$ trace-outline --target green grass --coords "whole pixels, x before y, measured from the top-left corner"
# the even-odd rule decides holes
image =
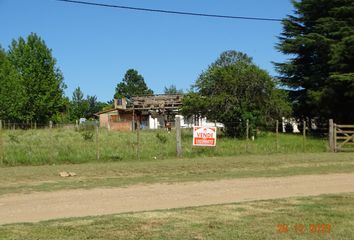
[[[132,213],[94,217],[76,218],[48,221],[30,224],[14,224],[0,226],[0,239],[7,240],[24,239],[28,240],[55,239],[71,240],[94,239],[103,239],[108,240],[113,239],[191,239],[195,240],[210,239],[224,240],[235,239],[320,239],[353,239],[354,233],[354,194],[344,194],[342,195],[324,195],[313,197],[292,198],[275,200],[257,201],[233,204],[217,205],[158,211]],[[315,232],[311,233],[311,224],[330,224],[331,228],[329,233]],[[289,232],[283,233],[278,233],[278,224],[286,224]],[[304,224],[304,233],[298,233],[295,229],[296,224]]]
[[[255,177],[269,177],[314,174],[320,174],[354,172],[354,154],[350,153],[303,153],[299,154],[280,154],[258,155],[243,155],[232,157],[211,157],[187,159],[180,159],[152,160],[93,163],[31,166],[4,167],[0,168],[0,194],[20,192],[43,191],[50,191],[64,189],[106,187],[117,187],[126,186],[134,184],[143,184],[163,182],[173,182],[196,181],[225,179]],[[58,173],[61,171],[71,171],[76,173],[77,177],[61,178]]]
[[[90,135],[84,134],[87,132],[81,132],[63,128],[64,129],[12,130],[2,131],[0,142],[0,166],[37,165],[96,162],[96,150],[95,135],[90,140]],[[247,141],[238,139],[228,138],[219,133],[216,147],[192,147],[192,130],[185,129],[182,134],[183,158],[234,156],[248,154],[296,153],[299,152],[325,152],[327,143],[326,139],[307,138],[304,149],[302,136],[294,134],[280,134],[279,139],[279,147],[277,151],[276,146],[276,138],[274,133],[262,132],[255,141]],[[176,157],[175,132],[169,133],[162,130],[146,130],[140,132],[140,144],[138,148],[136,133],[128,132],[109,132],[104,129],[100,129],[99,134],[98,148],[100,157],[99,162],[108,162],[129,161],[136,160],[139,154],[139,160],[169,159]]]

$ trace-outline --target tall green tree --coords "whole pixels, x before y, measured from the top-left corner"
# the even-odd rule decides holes
[[[98,101],[96,96],[92,96],[88,95],[84,99],[84,94],[79,86],[73,92],[68,111],[69,112],[70,120],[73,121],[78,119],[83,118],[89,119],[94,117],[94,114],[102,110],[106,107],[112,105],[109,103],[105,103]]]
[[[182,113],[187,116],[194,115],[206,116],[209,120],[223,122],[226,128],[226,133],[231,136],[243,136],[247,118],[252,126],[265,126],[273,120],[289,113],[290,107],[283,92],[275,88],[275,83],[268,73],[253,64],[251,58],[245,54],[234,51],[228,51],[221,54],[219,58],[204,72],[200,76],[197,80],[194,87],[194,92],[188,94],[183,100],[183,104]]]
[[[21,77],[20,75],[10,61],[5,50],[0,47],[0,119],[13,122],[20,121],[24,120],[22,113],[25,109],[24,108],[24,103],[26,99],[24,88],[21,84]]]
[[[89,105],[85,98],[84,100],[84,95],[79,86],[74,91],[72,95],[70,115],[70,119],[75,120],[80,118],[84,118],[89,107]]]
[[[123,82],[121,82],[117,84],[116,91],[114,96],[115,98],[126,97],[139,96],[148,95],[152,95],[153,91],[152,90],[148,88],[142,75],[140,75],[137,71],[133,69],[129,69],[126,73],[122,81]]]
[[[62,73],[56,65],[56,59],[52,56],[52,52],[41,38],[34,33],[33,33],[28,36],[26,40],[21,37],[17,40],[13,40],[8,52],[8,57],[18,74],[23,96],[22,98],[18,99],[21,103],[22,107],[21,116],[18,120],[25,120],[36,121],[39,123],[45,123],[52,119],[55,119],[56,115],[65,110],[64,97],[64,91],[65,86]]]
[[[85,117],[87,118],[91,118],[95,115],[94,114],[104,109],[105,107],[110,106],[110,105],[111,104],[98,101],[96,96],[91,96],[89,94],[86,98],[87,104],[87,109],[85,113]]]
[[[281,76],[280,79],[283,84],[292,90],[292,95],[295,113],[298,117],[307,118],[312,118],[316,117],[324,119],[333,118],[338,122],[354,122],[354,112],[350,110],[354,107],[354,0],[302,0],[300,1],[292,1],[295,8],[295,14],[287,17],[283,21],[283,31],[280,37],[280,41],[277,47],[281,52],[290,56],[288,61],[281,63],[276,63],[276,67]]]

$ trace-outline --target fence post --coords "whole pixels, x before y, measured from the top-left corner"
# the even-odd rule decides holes
[[[79,125],[78,120],[76,120],[75,125],[76,130],[80,129],[79,128]]]
[[[333,146],[334,152],[337,152],[337,124],[334,123],[333,126],[333,143],[334,141]]]
[[[51,130],[53,126],[53,122],[51,121],[49,121],[49,127]]]
[[[2,120],[0,120],[0,165],[4,164],[3,163],[4,153],[4,149],[3,145],[4,147],[2,136]]]
[[[97,123],[95,126],[96,140],[95,138],[96,148],[96,160],[98,161],[100,156],[99,155],[99,128]]]
[[[34,125],[34,129],[37,129],[37,122],[35,120]]]
[[[276,152],[278,152],[279,146],[279,138],[278,134],[279,122],[280,121],[276,120]]]
[[[175,118],[176,134],[176,150],[177,156],[178,158],[182,157],[182,150],[181,133],[181,127],[180,120],[181,120],[179,116]]]
[[[247,118],[246,123],[246,152],[248,152],[248,148],[249,138],[249,121]]]
[[[306,121],[303,121],[303,152],[305,152],[305,148],[306,134]]]
[[[137,150],[136,148],[137,154],[137,159],[140,160],[140,121],[138,118],[137,125],[137,131],[136,129],[137,136]]]
[[[332,152],[334,152],[334,134],[333,129],[334,131],[333,127],[334,129],[333,123],[333,119],[329,119],[329,134],[328,138],[329,144],[329,150]]]

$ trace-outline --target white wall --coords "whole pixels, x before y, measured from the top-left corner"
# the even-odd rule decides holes
[[[177,116],[175,117],[179,116],[181,119],[181,127],[184,128],[190,128],[196,126],[201,126],[212,127],[217,126],[215,127],[223,128],[224,126],[224,124],[216,122],[209,122],[206,117],[203,118],[199,117],[196,122],[192,121],[193,122],[190,122],[181,115],[175,115]],[[193,117],[192,119],[194,119]]]

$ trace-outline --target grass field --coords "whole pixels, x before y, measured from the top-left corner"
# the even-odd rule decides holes
[[[12,193],[27,193],[35,191],[52,191],[64,189],[108,187],[121,187],[138,184],[184,182],[255,177],[267,177],[354,172],[354,153],[326,153],[326,139],[307,138],[304,149],[302,136],[283,134],[279,135],[279,147],[276,151],[276,139],[274,133],[263,133],[254,141],[249,141],[227,138],[221,135],[215,148],[199,148],[191,146],[192,137],[191,132],[183,131],[183,144],[184,158],[175,159],[175,134],[162,131],[141,131],[140,159],[137,159],[137,149],[136,134],[99,131],[99,145],[100,161],[96,160],[96,142],[84,133],[66,129],[45,130],[17,130],[3,131],[0,140],[1,155],[0,172],[0,195]],[[0,226],[0,239],[8,240],[23,239],[67,239],[71,240],[92,239],[270,239],[354,239],[354,194],[348,194],[271,200],[167,210],[102,216],[54,220],[37,223],[15,224]],[[78,176],[66,178],[58,176],[61,171],[75,172]]]
[[[112,215],[99,217],[91,217],[56,220],[30,224],[16,224],[0,226],[0,239],[7,240],[24,239],[29,240],[60,239],[71,240],[94,239],[191,239],[195,240],[210,239],[224,240],[235,239],[337,239],[345,240],[353,239],[354,233],[354,194],[345,194],[341,195],[325,195],[314,197],[307,197],[248,202],[234,204],[218,205],[169,210]]]
[[[140,132],[140,143],[138,146],[136,133],[130,132],[109,132],[104,129],[100,129],[98,136],[98,145],[96,142],[94,132],[84,131],[76,131],[72,129],[55,129],[19,130],[9,130],[3,131],[0,135],[0,166],[37,165],[75,163],[98,162],[111,162],[130,161],[138,159],[143,160],[166,159],[175,158],[176,154],[175,137],[175,132],[169,133],[163,130],[145,130]],[[259,134],[255,141],[249,141],[225,137],[221,134],[219,134],[216,147],[207,148],[195,147],[192,146],[192,130],[188,129],[184,129],[182,136],[183,154],[183,158],[234,156],[249,154],[296,153],[301,152],[326,152],[327,140],[307,137],[305,143],[301,135],[291,134],[279,134],[278,149],[276,147],[276,137],[274,133],[267,132],[263,132]],[[99,153],[99,160],[96,159],[97,148]]]
[[[163,159],[139,161],[135,160],[131,161],[96,163],[31,166],[4,167],[0,168],[0,194],[20,192],[43,191],[50,191],[62,189],[128,186],[134,184],[143,184],[163,182],[173,182],[196,181],[226,179],[252,177],[267,177],[316,174],[354,172],[354,154],[350,153],[301,153],[299,154],[280,154],[258,155],[243,155],[232,157],[215,157],[184,159]],[[58,175],[59,171],[71,171],[76,173],[77,177],[63,178]]]

